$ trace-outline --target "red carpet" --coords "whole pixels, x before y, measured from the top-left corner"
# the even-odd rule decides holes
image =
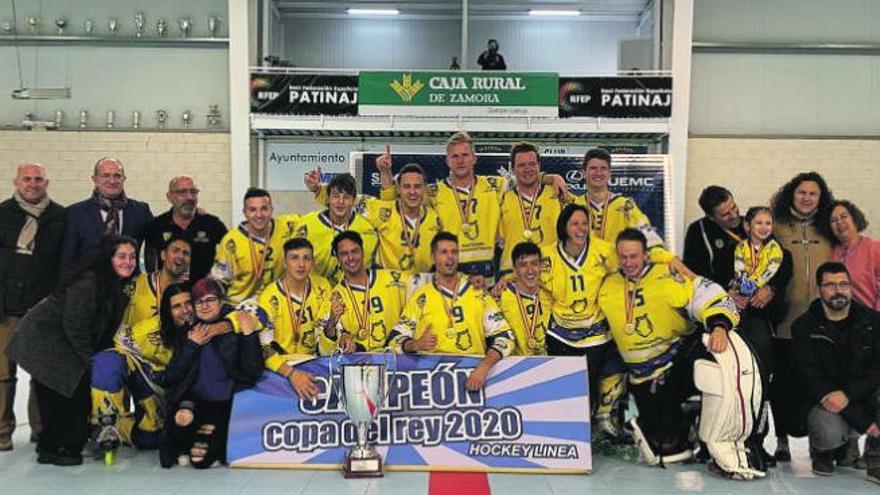
[[[491,495],[487,474],[483,473],[453,472],[431,472],[429,476],[429,488],[428,495]]]

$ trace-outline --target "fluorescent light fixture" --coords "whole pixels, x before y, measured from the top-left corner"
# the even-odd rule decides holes
[[[397,9],[381,9],[359,8],[347,8],[347,14],[352,15],[399,15],[400,11]]]
[[[65,87],[63,88],[24,88],[14,89],[12,92],[12,99],[65,99],[71,97],[71,93],[70,88]]]
[[[580,16],[580,10],[555,10],[533,9],[529,9],[529,15],[536,16]]]

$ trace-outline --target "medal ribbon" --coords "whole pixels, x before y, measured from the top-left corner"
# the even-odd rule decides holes
[[[635,296],[642,282],[642,275],[635,282],[635,283],[630,290],[630,282],[628,278],[625,279],[624,293],[625,297],[625,314],[627,327],[633,325],[634,320]]]
[[[532,222],[537,209],[536,204],[538,196],[542,190],[539,189],[533,199],[530,203],[530,207],[526,215],[526,207],[522,195],[517,191],[516,195],[519,208],[523,222],[524,230],[532,230]]]
[[[536,336],[536,330],[538,322],[538,317],[541,310],[539,297],[536,293],[535,300],[535,308],[533,313],[530,318],[526,310],[526,306],[523,304],[521,293],[515,285],[515,293],[518,306],[526,331],[529,345],[530,344],[537,341]]]
[[[443,303],[444,308],[444,312],[446,313],[449,324],[449,329],[454,329],[454,319],[453,310],[456,304],[459,295],[459,291],[460,279],[457,279],[455,286],[453,290],[452,302],[451,306],[447,304],[445,295],[438,285],[438,290],[441,295],[441,300]]]
[[[310,292],[310,280],[307,279],[300,306],[300,311],[299,315],[294,311],[293,304],[294,293],[288,289],[283,277],[282,277],[280,281],[282,289],[286,297],[288,311],[293,327],[293,335],[299,338],[302,316],[305,309]]]
[[[370,317],[369,303],[370,297],[370,290],[371,280],[370,273],[368,270],[367,275],[367,282],[365,290],[363,309],[362,313],[356,300],[352,289],[347,280],[348,279],[344,279],[343,284],[351,301],[359,327],[358,337],[362,340],[365,338],[365,334]]]
[[[458,187],[454,186],[450,180],[449,185],[452,189],[460,215],[461,219],[463,225],[469,224],[470,211],[469,206],[473,196],[476,185],[476,179],[471,188],[469,188],[467,197],[463,207],[459,195]]]
[[[416,249],[418,242],[419,230],[422,222],[425,216],[425,211],[421,210],[421,216],[415,221],[411,231],[408,219],[403,212],[403,209],[398,202],[398,211],[402,219],[402,223],[403,235],[406,249],[414,261],[416,254]]]
[[[249,248],[252,265],[254,268],[255,280],[259,285],[263,274],[265,262],[267,258],[269,250],[269,243],[274,230],[274,221],[266,238],[266,246],[263,251],[258,264],[257,259],[256,248],[253,234],[249,230],[245,229],[248,234]]]

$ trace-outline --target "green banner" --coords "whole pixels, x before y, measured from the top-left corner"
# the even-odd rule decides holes
[[[558,113],[558,73],[470,72],[449,71],[439,72],[397,72],[377,71],[359,73],[359,115],[466,116],[535,116],[556,117]]]

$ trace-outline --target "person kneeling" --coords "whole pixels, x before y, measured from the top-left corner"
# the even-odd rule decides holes
[[[750,465],[744,443],[751,431],[760,404],[761,388],[756,361],[740,337],[731,330],[739,320],[734,304],[720,286],[704,278],[687,279],[674,276],[667,264],[649,262],[646,237],[636,229],[624,229],[615,242],[621,271],[606,278],[599,291],[599,305],[608,320],[612,336],[627,367],[630,389],[639,410],[639,417],[629,422],[641,455],[648,464],[657,465],[686,461],[693,457],[691,434],[692,422],[682,408],[682,404],[699,390],[704,392],[699,437],[706,442],[717,467],[727,476],[749,479],[765,474]],[[707,330],[703,345],[690,320],[698,320]]]

